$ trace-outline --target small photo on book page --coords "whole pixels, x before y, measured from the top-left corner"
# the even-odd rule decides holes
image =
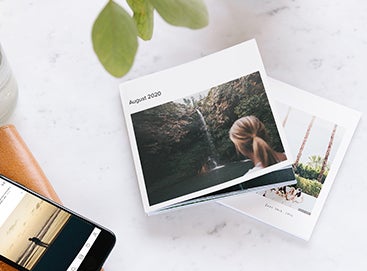
[[[267,79],[255,41],[249,41],[183,65],[120,84],[121,97],[141,194],[146,213],[151,213],[228,188],[280,169],[292,163],[282,127],[268,94]]]
[[[308,240],[319,216],[322,208],[351,139],[360,118],[360,113],[275,80],[269,79],[273,98],[286,133],[291,150],[295,159],[293,166],[296,176],[297,183],[294,185],[281,187],[220,200],[221,204],[283,230],[303,239]]]

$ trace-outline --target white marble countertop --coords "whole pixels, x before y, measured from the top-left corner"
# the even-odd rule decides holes
[[[0,39],[18,82],[20,95],[16,110],[9,122],[15,124],[59,194],[66,206],[112,229],[119,241],[105,265],[106,271],[121,270],[249,270],[366,270],[367,217],[365,198],[367,186],[363,163],[367,144],[363,140],[366,136],[367,125],[363,118],[346,156],[312,237],[308,243],[273,228],[213,203],[147,218],[143,212],[119,98],[118,86],[120,82],[189,61],[249,39],[256,37],[268,75],[363,112],[367,104],[367,79],[365,68],[367,57],[367,2],[360,0],[259,1],[253,0],[207,0],[211,24],[205,29],[194,31],[170,26],[157,17],[153,41],[141,42],[134,67],[125,78],[115,79],[104,71],[93,52],[90,35],[92,23],[105,2],[94,0],[65,1],[33,0],[1,0],[0,5]]]

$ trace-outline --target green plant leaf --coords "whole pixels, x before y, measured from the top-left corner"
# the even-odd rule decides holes
[[[92,31],[92,41],[94,50],[105,69],[112,75],[116,77],[121,77],[127,73],[133,64],[138,45],[137,36],[137,30],[134,21],[128,13],[120,6],[113,1],[110,0],[95,20]]]
[[[207,9],[205,3],[201,0],[149,0],[153,6],[164,20],[170,24],[177,26],[182,26],[187,27],[193,29],[197,29],[205,27],[208,23],[208,14]]]
[[[154,22],[153,20],[154,18],[154,9],[153,7],[148,0],[127,0],[127,2],[134,13],[133,15],[133,19],[134,19],[137,26],[139,36],[144,40],[149,40],[152,38]]]

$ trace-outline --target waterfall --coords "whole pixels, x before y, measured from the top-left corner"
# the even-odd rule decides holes
[[[210,153],[207,163],[211,170],[217,167],[218,165],[217,161],[218,155],[211,135],[206,122],[202,114],[199,109],[196,109],[197,112],[199,116],[205,132],[206,133],[206,137],[209,145]]]

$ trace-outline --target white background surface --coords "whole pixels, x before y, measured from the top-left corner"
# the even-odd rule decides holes
[[[363,118],[335,182],[310,242],[305,242],[213,203],[153,217],[145,217],[141,204],[118,93],[118,84],[123,81],[189,61],[249,39],[256,37],[268,75],[360,111],[366,111],[367,87],[366,65],[367,55],[367,2],[360,0],[343,1],[311,0],[307,1],[207,0],[211,23],[206,29],[194,31],[170,26],[157,17],[153,41],[141,43],[134,67],[126,77],[116,80],[104,71],[93,52],[90,35],[93,21],[104,4],[104,1],[1,0],[0,5],[0,39],[19,85],[20,95],[18,106],[10,122],[15,124],[54,186],[66,206],[111,228],[117,234],[118,242],[105,266],[106,271],[125,270],[366,270],[367,264],[365,260],[367,237],[366,197],[367,185],[365,178],[366,124]]]

